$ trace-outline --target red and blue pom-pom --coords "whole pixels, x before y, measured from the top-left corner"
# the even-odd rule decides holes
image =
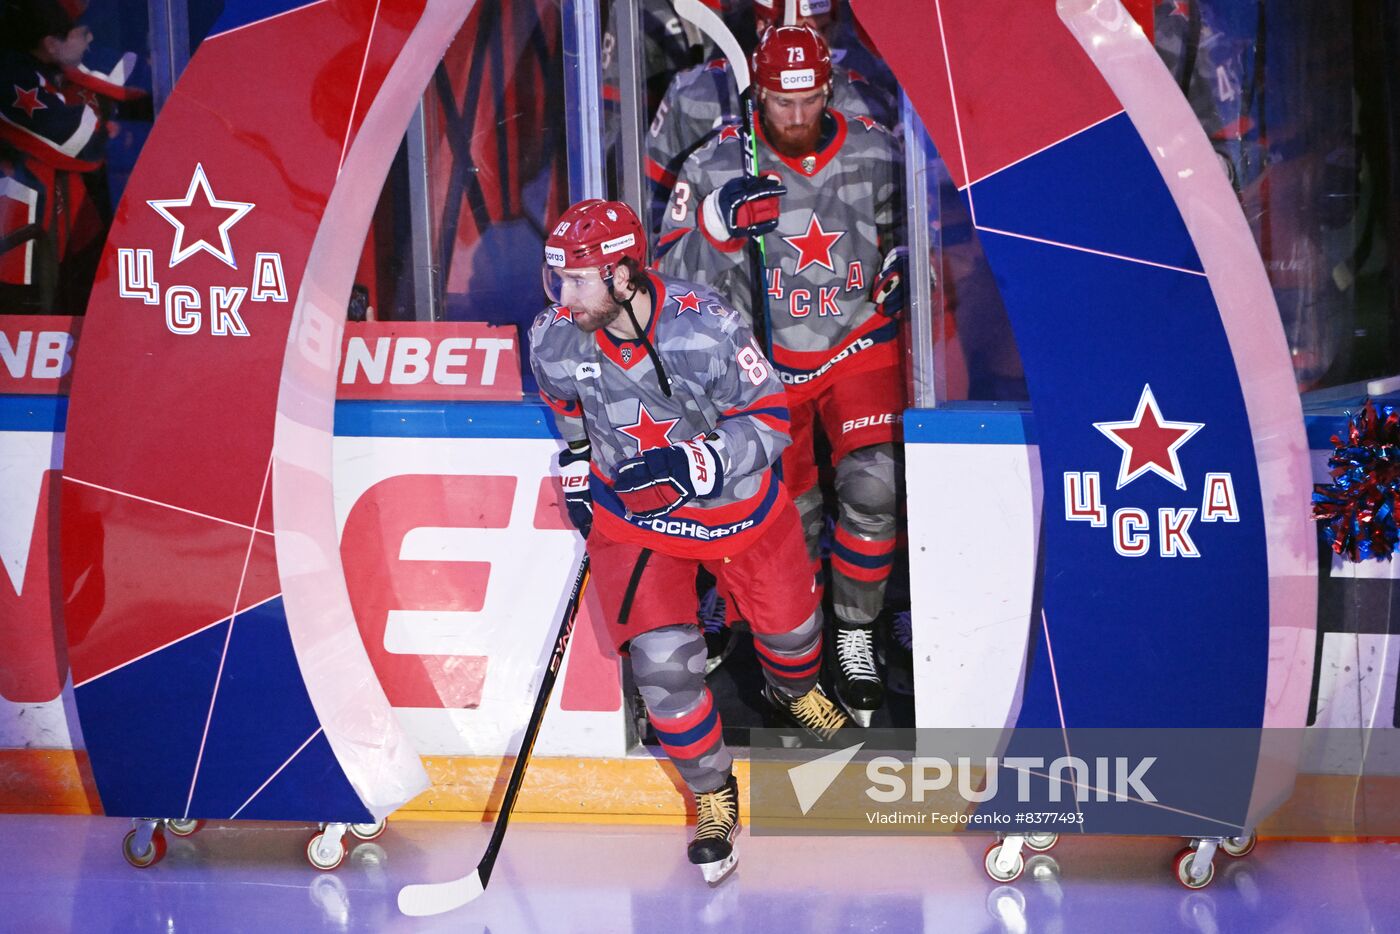
[[[1397,510],[1400,506],[1400,411],[1393,405],[1376,406],[1369,399],[1360,412],[1349,416],[1346,441],[1337,435],[1333,435],[1334,452],[1328,463],[1331,469],[1332,483],[1314,485],[1313,516],[1322,526],[1323,534],[1334,551],[1354,562],[1391,557],[1400,541],[1400,530],[1397,526]]]

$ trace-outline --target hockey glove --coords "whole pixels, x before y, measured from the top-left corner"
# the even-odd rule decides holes
[[[907,301],[906,275],[908,250],[904,247],[897,247],[887,252],[873,286],[871,299],[879,313],[887,317],[896,317],[904,311]]]
[[[631,516],[648,519],[666,515],[693,499],[711,498],[721,493],[723,482],[723,466],[715,444],[705,439],[696,439],[648,451],[619,465],[614,476],[614,489]]]
[[[586,540],[589,535],[593,520],[593,505],[589,484],[591,452],[591,447],[587,445],[578,450],[567,448],[558,455],[558,471],[561,478],[565,503],[570,521]]]
[[[742,237],[758,237],[777,228],[781,208],[779,198],[788,191],[777,178],[740,176],[725,183],[706,197],[701,208],[701,222],[710,238],[720,242]]]

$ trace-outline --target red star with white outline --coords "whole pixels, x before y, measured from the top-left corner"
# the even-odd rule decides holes
[[[619,426],[619,431],[630,436],[637,442],[639,453],[652,449],[669,447],[672,443],[669,437],[669,430],[679,422],[680,418],[655,420],[644,404],[639,402],[638,420],[630,426]]]
[[[27,90],[15,85],[14,89],[16,96],[13,107],[24,110],[27,116],[32,118],[35,111],[49,108],[38,98],[40,88],[36,87]]]
[[[718,142],[721,143],[728,139],[741,140],[740,128],[736,125],[732,124],[727,124],[722,127],[718,136]]]
[[[1205,424],[1164,420],[1149,384],[1145,384],[1133,420],[1113,422],[1097,422],[1092,425],[1123,450],[1119,473],[1115,489],[1119,489],[1148,472],[1153,472],[1184,491],[1186,484],[1178,458],[1178,449]]]
[[[202,165],[197,163],[184,198],[148,200],[148,205],[177,229],[168,266],[173,267],[201,250],[206,252],[233,268],[238,268],[229,239],[229,229],[255,207],[254,203],[226,201],[215,198]],[[190,243],[186,244],[187,234],[192,234]]]
[[[695,291],[693,290],[683,295],[673,295],[672,297],[678,306],[676,313],[676,318],[689,311],[693,311],[699,316],[701,311],[701,300]]]
[[[552,325],[562,320],[571,322],[573,321],[571,309],[561,305],[554,308],[554,315],[550,325]]]
[[[1170,16],[1179,16],[1185,19],[1189,19],[1190,5],[1188,0],[1174,0],[1171,11],[1169,13]]]
[[[866,130],[874,130],[879,125],[872,118],[866,115],[857,115],[854,119],[865,127]]]
[[[810,265],[820,265],[832,272],[836,272],[831,257],[831,251],[835,244],[845,235],[846,231],[827,231],[822,227],[817,214],[813,212],[806,232],[800,235],[783,237],[781,238],[799,253],[794,274],[799,274]]]

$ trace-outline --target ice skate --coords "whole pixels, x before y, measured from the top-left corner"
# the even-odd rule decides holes
[[[837,698],[853,720],[863,728],[869,728],[874,712],[884,704],[884,686],[876,667],[874,655],[874,623],[854,624],[845,622],[837,618],[835,628],[834,650],[836,659],[836,690]]]
[[[849,720],[826,694],[819,684],[805,694],[795,699],[775,690],[771,685],[765,685],[764,696],[773,706],[780,717],[786,724],[797,727],[819,742],[827,742],[835,736],[838,730],[846,726]]]
[[[706,882],[711,886],[717,885],[731,873],[737,864],[737,854],[733,842],[739,828],[739,797],[736,777],[731,775],[725,784],[715,791],[695,794],[697,817],[696,829],[688,847],[688,856],[691,863],[699,866]]]

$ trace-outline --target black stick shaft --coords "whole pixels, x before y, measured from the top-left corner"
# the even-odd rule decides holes
[[[483,888],[488,883],[504,837],[559,671],[574,628],[582,598],[589,577],[590,561],[586,553],[580,564],[557,634],[554,648],[543,676],[529,721],[501,803],[499,813],[484,855],[478,867],[478,871]]]
[[[766,271],[766,250],[762,237],[749,238],[746,248],[749,259],[752,296],[753,328],[764,356],[772,359],[771,334],[771,318]],[[755,132],[755,111],[752,85],[743,92],[744,118],[744,131],[746,140],[745,165],[745,174],[751,177],[758,177],[757,138]]]

